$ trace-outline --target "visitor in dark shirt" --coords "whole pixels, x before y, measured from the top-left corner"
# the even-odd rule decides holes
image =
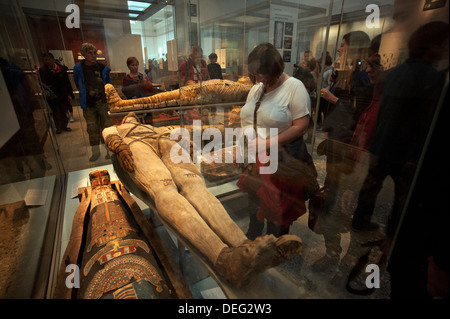
[[[211,53],[208,57],[210,61],[210,64],[208,64],[208,72],[211,80],[212,79],[223,79],[222,71],[220,66],[217,62],[218,57],[216,53]]]

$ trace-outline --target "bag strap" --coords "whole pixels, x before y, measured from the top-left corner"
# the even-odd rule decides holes
[[[186,82],[188,78],[189,72],[190,74],[190,69],[191,65],[190,63],[190,59],[189,57],[186,61],[186,65],[185,82]],[[201,79],[203,80],[202,67],[205,68],[205,67],[207,68],[206,62],[202,59],[201,62],[200,72],[199,74]],[[195,68],[195,65],[194,66]]]
[[[258,100],[256,103],[255,109],[254,112],[254,116],[253,127],[256,135],[257,133],[257,112],[261,104],[262,99],[266,91],[266,87],[264,85],[263,87],[263,91]]]
[[[258,100],[256,103],[255,109],[254,112],[253,126],[255,134],[255,138],[257,135],[257,112],[260,106],[261,102],[262,99],[266,91],[266,87],[264,85],[263,90],[263,91]],[[247,168],[251,171],[253,166],[252,164],[248,164]]]

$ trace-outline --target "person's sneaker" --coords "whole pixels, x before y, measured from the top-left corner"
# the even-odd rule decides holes
[[[357,232],[374,231],[378,230],[379,229],[379,225],[375,223],[371,222],[367,223],[361,224],[360,225],[354,224],[352,224],[352,230]]]
[[[73,116],[70,116],[69,122],[70,121],[71,122],[75,122],[75,120]]]

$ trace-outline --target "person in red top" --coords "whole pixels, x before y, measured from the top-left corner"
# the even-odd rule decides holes
[[[146,97],[152,95],[155,91],[152,83],[145,74],[143,74],[138,71],[139,65],[139,61],[134,57],[129,57],[127,60],[127,65],[130,71],[123,79],[123,86],[122,91],[128,99]]]

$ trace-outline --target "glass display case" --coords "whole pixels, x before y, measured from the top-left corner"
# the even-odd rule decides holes
[[[6,231],[0,238],[0,298],[53,298],[59,272],[72,230],[73,220],[80,203],[78,188],[89,186],[89,173],[96,169],[108,169],[112,180],[121,180],[167,247],[183,274],[194,298],[344,298],[394,298],[409,291],[400,270],[410,263],[411,275],[424,276],[423,265],[436,265],[448,271],[448,261],[441,256],[448,247],[441,243],[444,232],[433,223],[422,221],[417,215],[432,214],[439,225],[449,220],[437,207],[417,200],[417,192],[426,192],[427,176],[446,176],[435,172],[427,157],[434,151],[448,89],[448,30],[448,1],[412,1],[385,0],[370,4],[361,1],[305,0],[276,1],[272,0],[219,1],[201,0],[130,1],[118,0],[38,1],[1,1],[2,117],[0,143],[0,224]],[[154,198],[134,184],[119,164],[120,157],[106,146],[102,130],[107,127],[119,127],[126,116],[132,111],[142,124],[171,130],[186,128],[191,138],[198,127],[200,151],[214,138],[203,132],[218,132],[220,149],[236,145],[238,140],[225,144],[225,130],[241,129],[241,119],[248,115],[247,99],[258,76],[249,64],[249,54],[262,43],[271,43],[282,59],[285,74],[300,81],[308,102],[307,124],[300,137],[316,171],[320,192],[300,199],[304,212],[288,225],[287,232],[302,239],[302,251],[269,271],[268,277],[272,285],[238,289],[224,282],[178,232],[160,218]],[[207,163],[204,159],[194,162],[208,191],[216,197],[232,219],[245,234],[251,228],[254,197],[237,185],[247,166],[228,162]],[[319,229],[311,226],[312,196],[321,199]],[[89,53],[94,55],[93,75],[101,84],[94,93],[85,87],[91,85]],[[423,243],[414,249],[406,243],[413,238],[408,226],[423,234]],[[427,294],[419,279],[407,297]],[[258,234],[264,236],[272,226],[266,221]],[[280,197],[289,195],[278,189]]]

